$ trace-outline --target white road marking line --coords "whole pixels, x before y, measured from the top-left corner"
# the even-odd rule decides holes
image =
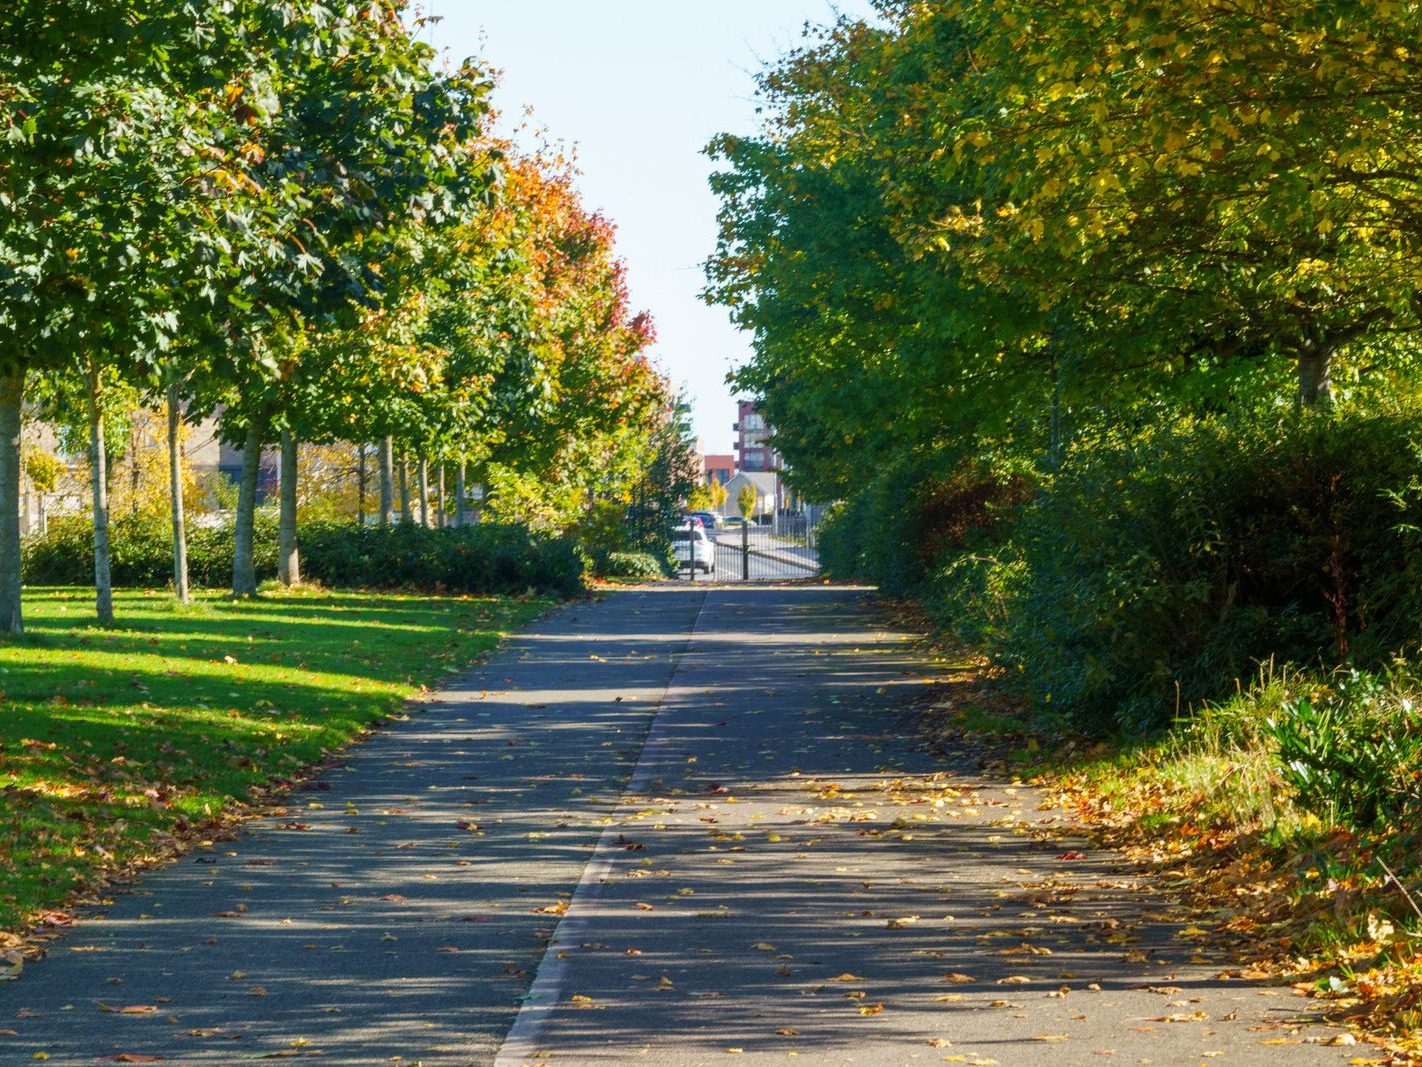
[[[604,827],[569,901],[569,906],[557,924],[525,998],[495,1058],[493,1067],[522,1067],[538,1060],[539,1042],[553,1012],[558,1008],[571,961],[558,955],[565,947],[579,944],[594,917],[578,905],[591,901],[609,876],[618,851],[614,838],[623,834],[627,825],[615,815],[628,806],[626,796],[643,791],[655,776],[654,769],[662,763],[656,753],[668,743],[663,708],[682,670],[685,657],[696,639],[711,590],[707,588],[686,641],[660,698],[641,750],[611,823]]]

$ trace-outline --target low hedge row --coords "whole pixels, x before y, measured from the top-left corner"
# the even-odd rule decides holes
[[[529,591],[560,596],[573,595],[583,589],[584,563],[571,540],[533,533],[523,527],[486,524],[458,528],[432,529],[406,524],[361,527],[346,523],[303,523],[298,536],[303,576],[334,588],[408,589],[465,594],[521,594]],[[110,526],[112,579],[116,586],[147,587],[168,585],[172,580],[172,533],[165,518],[141,516],[117,516]],[[90,521],[81,515],[53,519],[46,534],[25,539],[22,564],[24,581],[32,584],[59,585],[92,583],[93,536]],[[233,553],[233,527],[229,524],[191,528],[188,540],[189,575],[193,585],[220,588],[230,584]],[[256,561],[259,580],[276,577],[277,529],[275,515],[259,513],[256,524]]]

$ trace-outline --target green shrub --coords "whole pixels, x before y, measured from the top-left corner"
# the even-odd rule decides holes
[[[533,532],[522,526],[485,524],[440,530],[405,524],[359,527],[344,523],[305,524],[300,531],[303,575],[337,588],[390,588],[473,594],[518,594],[530,591],[567,597],[583,590],[584,563],[572,540]]]
[[[1419,423],[1416,412],[1353,413],[1207,421],[1156,428],[1134,437],[1081,442],[1041,498],[1025,511],[1014,536],[1023,564],[1010,596],[1008,625],[995,651],[1017,671],[1029,696],[1088,730],[1142,732],[1166,725],[1177,710],[1222,697],[1265,659],[1328,667],[1348,662],[1377,665],[1422,637],[1422,560],[1415,531],[1422,527],[1422,497],[1417,486]]]
[[[920,595],[931,608],[942,605],[944,619],[959,614],[944,603],[956,578],[967,576],[961,570],[946,578],[944,570],[961,559],[974,565],[986,563],[997,545],[1010,530],[1012,515],[1032,496],[1031,482],[1018,472],[996,469],[982,462],[959,463],[953,454],[922,455],[884,469],[848,502],[833,509],[821,525],[818,537],[819,559],[826,574],[837,578],[870,582],[890,596]],[[971,578],[963,589],[984,589],[990,567],[981,569],[980,580]],[[925,589],[925,583],[945,578],[936,594]]]
[[[1294,790],[1300,805],[1324,818],[1328,825],[1364,829],[1402,820],[1405,815],[1422,807],[1422,725],[1410,697],[1399,692],[1399,685],[1384,677],[1352,670],[1342,676],[1340,684],[1313,700],[1303,699],[1286,704],[1278,715],[1268,719],[1268,731],[1277,745],[1282,774]]]
[[[119,515],[110,522],[111,570],[113,585],[120,587],[162,587],[173,583],[171,523],[164,517],[140,515]],[[91,521],[86,515],[70,515],[52,518],[44,535],[25,538],[21,564],[26,583],[48,585],[85,585],[93,582],[93,533]],[[228,523],[213,527],[190,525],[188,532],[189,580],[196,586],[218,588],[231,584],[234,546],[232,524]],[[277,571],[276,515],[263,509],[255,517],[255,555],[259,580],[274,577]]]
[[[605,555],[596,572],[601,577],[614,578],[654,579],[668,576],[666,563],[649,552],[610,552]]]
[[[486,524],[440,530],[411,525],[358,527],[348,523],[304,523],[299,532],[302,571],[306,577],[336,588],[408,589],[469,594],[519,594],[529,591],[570,596],[583,588],[584,565],[570,540],[532,533],[523,527]],[[23,578],[31,584],[62,585],[92,583],[93,528],[85,516],[67,516],[52,522],[45,536],[26,538],[23,554]],[[111,522],[112,575],[115,586],[162,587],[172,583],[171,530],[165,519],[123,516]],[[190,578],[194,585],[221,588],[231,583],[234,530],[231,524],[190,529],[188,549]],[[256,561],[259,580],[275,577],[277,548],[276,516],[265,509],[256,518]]]

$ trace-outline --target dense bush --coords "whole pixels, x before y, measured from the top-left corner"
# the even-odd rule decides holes
[[[1002,569],[997,553],[1020,506],[1032,498],[1031,482],[1022,474],[973,463],[952,467],[951,456],[923,458],[885,470],[851,500],[833,510],[821,526],[818,543],[821,566],[832,577],[872,582],[890,596],[917,595],[945,628],[964,639],[981,640],[989,627],[1000,624]]]
[[[1040,499],[1024,513],[1013,538],[1022,562],[1009,597],[1010,620],[997,650],[1018,672],[1030,695],[1089,730],[1142,732],[1168,723],[1175,709],[1222,697],[1261,660],[1311,665],[1378,664],[1422,636],[1422,557],[1416,532],[1422,527],[1422,497],[1417,487],[1420,426],[1416,412],[1356,413],[1208,421],[1158,428],[1131,438],[1083,441]]]
[[[407,588],[459,593],[523,593],[529,591],[570,596],[583,588],[583,562],[571,540],[532,532],[522,526],[483,524],[458,528],[434,529],[405,524],[360,527],[336,523],[304,525],[300,533],[303,575],[334,587]]]
[[[115,516],[110,523],[111,569],[113,584],[122,587],[162,587],[173,582],[172,539],[170,523],[165,517],[144,514]],[[27,537],[23,543],[22,568],[26,583],[45,585],[81,585],[93,583],[93,529],[89,518],[80,514],[51,518],[45,535]],[[226,523],[211,527],[190,525],[188,532],[188,557],[190,582],[199,587],[224,587],[232,581],[233,525]],[[259,580],[276,576],[276,516],[259,510],[255,524],[255,560]]]
[[[1422,730],[1411,695],[1417,689],[1415,680],[1351,671],[1342,674],[1336,684],[1313,698],[1286,703],[1279,713],[1267,721],[1268,730],[1277,747],[1283,775],[1302,807],[1321,816],[1329,826],[1341,825],[1361,829],[1409,821],[1410,814],[1422,810]]]
[[[596,572],[600,577],[611,578],[625,578],[648,579],[668,577],[668,567],[667,562],[648,552],[609,552],[598,561]]]
[[[522,593],[532,591],[568,596],[582,589],[583,564],[571,541],[533,533],[516,526],[483,525],[441,530],[401,524],[390,527],[359,527],[346,523],[314,523],[301,526],[300,543],[303,575],[332,587],[412,589],[458,593]],[[69,516],[52,521],[46,535],[25,540],[23,565],[25,581],[34,584],[84,584],[92,582],[93,534],[87,517]],[[119,586],[163,586],[172,582],[171,533],[166,519],[122,516],[111,524],[113,582]],[[233,527],[226,524],[213,528],[193,528],[189,535],[189,567],[192,584],[219,588],[231,583]],[[276,575],[276,516],[260,511],[257,518],[256,561],[260,580]]]

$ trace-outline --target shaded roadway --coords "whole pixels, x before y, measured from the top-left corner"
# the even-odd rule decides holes
[[[782,1062],[793,1052],[813,1063],[1075,1064],[1101,1061],[1346,1064],[1351,1050],[1321,1045],[1334,1031],[1310,1026],[1291,991],[1248,982],[1201,944],[1176,906],[1105,856],[1063,836],[1032,790],[943,766],[913,740],[919,726],[906,698],[928,678],[907,636],[881,630],[859,591],[820,586],[682,587],[643,588],[555,611],[481,667],[312,782],[281,811],[150,876],[53,946],[51,957],[0,990],[0,1059],[74,1065],[129,1053],[202,1064],[290,1054],[330,1063],[520,1064]]]

